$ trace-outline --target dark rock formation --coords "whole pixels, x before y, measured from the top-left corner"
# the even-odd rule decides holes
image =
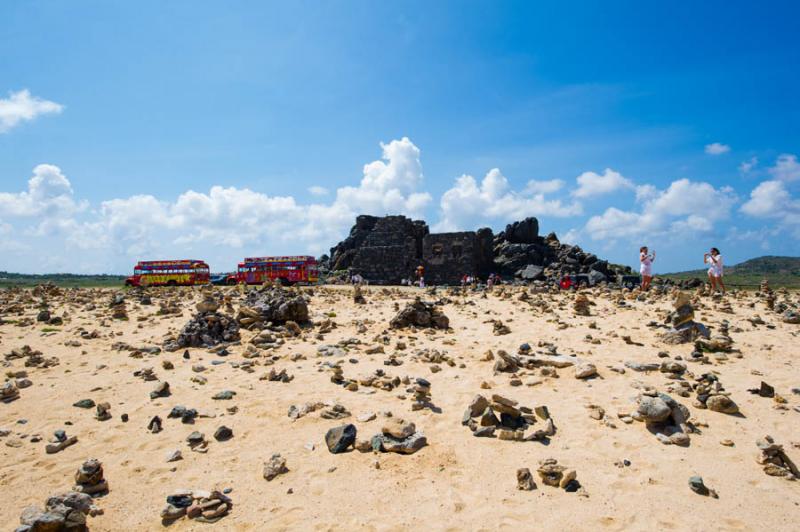
[[[403,278],[411,278],[416,267],[420,264],[422,257],[422,240],[429,231],[427,224],[423,221],[414,221],[402,216],[394,216],[378,217],[362,215],[357,218],[355,225],[346,239],[331,249],[330,270],[335,271],[348,270],[361,275],[372,284],[399,284]]]
[[[584,275],[583,281],[589,284],[616,281],[619,274],[630,273],[630,268],[613,267],[593,254],[584,252],[580,247],[562,244],[553,232],[544,237],[539,235],[539,222],[534,216],[507,225],[505,230],[494,236],[490,228],[464,232],[430,234],[427,224],[422,221],[413,221],[403,216],[378,217],[363,215],[358,217],[348,237],[332,249],[330,259],[325,258],[325,265],[332,271],[347,271],[360,274],[371,284],[399,284],[402,279],[414,279],[416,267],[423,264],[425,271],[425,279],[428,284],[458,284],[464,273],[484,279],[491,273],[499,274],[507,279],[514,278],[529,282],[537,280],[558,280],[564,275]]]

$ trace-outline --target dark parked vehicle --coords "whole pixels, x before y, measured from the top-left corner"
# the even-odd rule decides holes
[[[214,274],[216,275],[211,275],[210,280],[211,285],[226,285],[230,274]]]

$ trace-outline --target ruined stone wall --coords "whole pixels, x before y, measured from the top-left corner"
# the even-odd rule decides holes
[[[428,234],[428,226],[422,221],[415,221],[402,216],[389,216],[378,218],[370,216],[360,216],[349,237],[333,249],[331,262],[336,270],[348,270],[361,275],[372,284],[399,284],[402,278],[411,278],[417,266],[422,262],[422,243],[424,236]]]
[[[482,232],[462,232],[429,234],[423,240],[423,261],[425,268],[426,284],[458,284],[464,274],[485,277],[492,264],[491,247],[491,230],[488,234],[482,230]]]

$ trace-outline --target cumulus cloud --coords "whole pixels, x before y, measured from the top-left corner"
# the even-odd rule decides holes
[[[783,154],[778,157],[774,166],[769,169],[770,174],[776,179],[784,181],[793,181],[800,180],[800,164],[795,154]]]
[[[556,199],[546,200],[543,193],[533,194],[526,192],[520,193],[512,190],[506,178],[498,168],[489,171],[479,184],[473,176],[463,175],[456,180],[455,185],[444,193],[440,201],[440,221],[433,228],[438,231],[449,231],[473,229],[478,225],[495,221],[506,222],[532,216],[543,216],[566,217],[580,214],[583,210],[579,203],[564,204],[561,200]]]
[[[718,142],[714,142],[705,146],[705,153],[711,155],[719,155],[730,152],[731,148],[727,145]]]
[[[742,205],[741,211],[749,215],[757,217],[779,217],[784,209],[790,202],[790,195],[781,181],[772,180],[762,182],[751,192],[749,200]]]
[[[622,238],[705,232],[712,230],[715,222],[728,218],[732,207],[737,199],[732,189],[728,187],[715,188],[708,183],[680,179],[671,183],[667,189],[652,191],[639,211],[626,211],[613,207],[609,208],[601,215],[591,217],[586,224],[584,230],[593,240],[616,240]]]
[[[316,196],[324,196],[328,194],[329,194],[329,190],[326,188],[321,186],[315,185],[308,188],[308,192],[313,195]]]
[[[47,114],[60,113],[63,109],[62,105],[54,102],[31,96],[29,90],[23,90],[16,92],[10,92],[9,97],[5,99],[0,98],[0,133],[6,133],[19,124],[24,121],[31,121],[40,115]]]
[[[381,143],[382,159],[364,165],[362,179],[358,187],[342,187],[337,190],[335,203],[363,213],[374,214],[400,213],[415,217],[422,216],[426,207],[431,203],[432,197],[426,192],[415,192],[416,188],[422,184],[424,178],[420,158],[420,150],[406,136],[399,140],[394,140],[387,144]]]
[[[39,164],[33,170],[33,175],[28,181],[28,190],[17,193],[0,192],[0,216],[9,217],[25,217],[44,216],[49,217],[70,215],[86,207],[86,202],[75,202],[71,184],[59,167],[49,164]]]
[[[607,167],[602,175],[594,172],[585,172],[577,177],[578,188],[571,194],[577,198],[585,198],[607,194],[620,189],[634,189],[632,181],[626,178],[619,173]]]

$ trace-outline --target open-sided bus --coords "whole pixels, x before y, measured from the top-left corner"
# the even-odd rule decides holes
[[[125,282],[126,286],[188,286],[208,284],[210,279],[209,266],[202,260],[164,260],[160,261],[139,261],[134,268],[134,275],[127,278]]]
[[[301,284],[313,284],[318,281],[319,271],[316,259],[312,256],[277,256],[273,257],[252,257],[246,258],[238,264],[237,273],[228,277],[228,284],[262,284],[268,280],[284,285]]]

